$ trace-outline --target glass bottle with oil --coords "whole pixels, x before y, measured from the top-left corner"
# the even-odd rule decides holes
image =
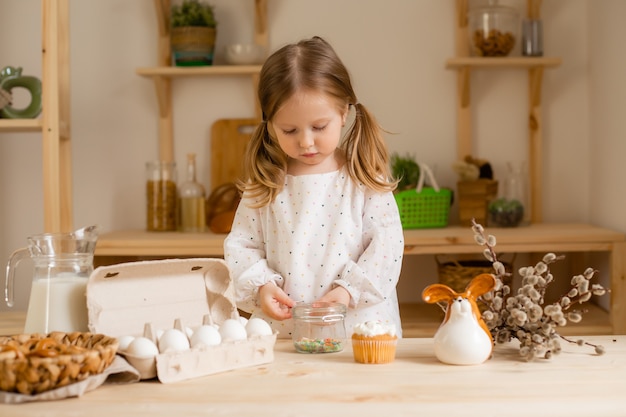
[[[194,152],[187,155],[187,167],[186,180],[179,187],[180,228],[180,232],[204,232],[206,228],[205,203],[205,188],[196,179],[196,156]]]

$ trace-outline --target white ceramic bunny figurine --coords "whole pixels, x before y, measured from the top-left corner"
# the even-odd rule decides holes
[[[476,302],[479,296],[490,291],[495,287],[496,282],[493,274],[482,274],[475,277],[467,286],[464,293],[457,293],[448,286],[441,284],[433,284],[424,289],[422,296],[424,300],[429,303],[447,302],[445,318],[434,336],[434,346],[435,354],[441,362],[456,365],[474,365],[481,364],[490,357],[493,345],[492,336],[482,318]]]

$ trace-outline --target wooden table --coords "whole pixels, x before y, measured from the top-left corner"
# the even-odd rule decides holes
[[[275,347],[275,358],[273,363],[208,376],[170,384],[162,384],[154,380],[122,385],[105,384],[81,397],[57,401],[0,406],[0,416],[84,416],[97,417],[126,416],[249,416],[261,417],[341,415],[346,416],[537,416],[624,416],[626,412],[626,336],[592,336],[586,340],[605,345],[607,353],[601,356],[591,355],[591,350],[573,345],[564,346],[564,352],[547,361],[524,362],[520,360],[515,346],[498,346],[493,359],[479,366],[454,366],[441,364],[434,356],[431,338],[399,340],[396,359],[392,364],[368,365],[354,363],[350,347],[339,353],[310,355],[296,353],[290,341],[279,340]]]

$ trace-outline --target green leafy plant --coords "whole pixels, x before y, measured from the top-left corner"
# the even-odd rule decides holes
[[[214,13],[214,7],[208,3],[202,2],[199,0],[183,0],[181,5],[172,5],[171,22],[171,26],[174,27],[195,26],[215,28],[217,24]]]
[[[483,254],[493,265],[496,282],[495,289],[479,298],[486,306],[482,316],[496,344],[507,343],[513,339],[518,339],[520,346],[519,353],[522,358],[528,361],[538,358],[548,359],[561,351],[560,341],[564,341],[582,346],[592,346],[597,354],[603,354],[605,350],[602,345],[595,345],[582,339],[572,340],[559,334],[558,329],[570,323],[580,322],[585,311],[580,306],[595,296],[605,295],[609,290],[596,283],[590,283],[597,271],[589,267],[581,274],[572,276],[570,289],[556,301],[552,303],[546,303],[544,297],[548,286],[556,280],[550,270],[550,265],[564,257],[549,252],[533,266],[522,267],[518,271],[521,277],[521,287],[514,293],[508,284],[510,273],[506,272],[504,265],[498,259],[495,251],[496,241],[495,236],[486,234],[482,225],[472,221],[472,229],[476,243],[485,247]]]
[[[395,153],[391,154],[391,165],[393,178],[399,180],[397,188],[398,191],[409,189],[416,188],[418,183],[420,172],[419,166],[415,160],[415,157],[407,154],[406,156],[402,157]]]

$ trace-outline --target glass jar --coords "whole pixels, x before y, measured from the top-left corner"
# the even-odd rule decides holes
[[[329,353],[342,351],[346,340],[346,331],[344,321],[347,309],[345,305],[338,303],[332,303],[317,302],[297,304],[292,310],[294,323],[294,329],[292,333],[292,338],[296,351],[303,353]]]
[[[473,56],[501,57],[510,55],[516,45],[519,35],[519,14],[514,8],[498,5],[496,1],[490,1],[488,6],[475,8],[471,9],[468,13],[468,27],[469,33],[470,51]]]
[[[522,56],[543,56],[543,30],[542,21],[537,19],[524,19],[522,22]]]
[[[527,223],[529,215],[528,202],[527,181],[523,164],[516,165],[510,162],[507,165],[508,169],[508,173],[499,190],[498,197],[490,202],[488,207],[489,219],[489,225],[499,227],[516,227],[523,223]]]
[[[177,231],[177,215],[176,166],[175,162],[154,161],[146,163],[146,170],[147,178],[146,187],[147,209],[147,231]]]

